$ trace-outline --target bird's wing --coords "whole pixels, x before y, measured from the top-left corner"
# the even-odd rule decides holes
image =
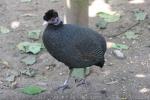
[[[104,51],[103,51],[101,46],[100,43],[96,43],[98,42],[90,38],[84,38],[84,39],[77,41],[75,46],[78,52],[79,57],[83,60],[86,61],[96,62],[99,61],[99,60],[104,58]]]

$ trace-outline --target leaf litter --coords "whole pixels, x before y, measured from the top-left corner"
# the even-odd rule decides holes
[[[102,18],[107,22],[114,22],[119,21],[121,16],[119,15],[121,14],[109,14],[104,12],[100,12],[96,14],[101,18]]]
[[[30,55],[26,57],[21,60],[21,62],[27,65],[34,65],[32,64],[36,63],[36,56]]]
[[[40,43],[34,43],[26,42],[22,42],[17,45],[17,46],[19,50],[25,52],[25,53],[29,53],[36,54],[40,52],[42,48],[42,44]]]
[[[45,89],[44,89],[38,86],[32,85],[28,86],[27,86],[21,89],[21,92],[29,95],[36,95],[41,93],[47,90]]]

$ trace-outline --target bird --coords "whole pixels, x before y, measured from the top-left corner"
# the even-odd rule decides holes
[[[85,71],[87,67],[92,67],[90,66],[95,65],[101,68],[104,66],[105,60],[105,55],[107,47],[106,41],[103,35],[87,27],[82,26],[73,24],[64,24],[62,20],[60,18],[57,11],[53,9],[51,9],[44,13],[43,19],[47,24],[47,25],[43,33],[42,39],[45,47],[50,54],[51,55],[57,60],[60,62],[64,63],[67,67],[68,66],[70,72],[69,73],[68,77],[65,81],[63,85],[58,87],[57,89],[61,89],[60,88],[64,90],[69,87],[68,86],[70,77],[72,77],[74,70],[83,69],[84,69],[84,73],[83,74],[84,76],[83,81],[85,77]],[[84,83],[86,81],[82,82]]]

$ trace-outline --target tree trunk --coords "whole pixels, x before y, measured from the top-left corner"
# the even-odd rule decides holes
[[[83,26],[88,26],[88,10],[89,0],[66,0],[66,4],[65,2],[66,6],[65,5],[66,9],[66,12],[64,18],[64,22],[70,24],[77,24]]]
[[[65,5],[66,9],[64,18],[64,22],[68,24],[76,24],[82,26],[88,27],[88,21],[89,23],[88,18],[89,20],[88,12],[89,0],[66,0]],[[89,67],[84,70],[84,68],[78,69],[79,68],[74,68],[73,73],[72,71],[72,76],[76,75],[75,76],[77,77],[80,71],[80,78],[83,78],[90,73],[90,71]]]

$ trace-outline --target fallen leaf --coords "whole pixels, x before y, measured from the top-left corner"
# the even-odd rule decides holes
[[[30,44],[29,42],[22,42],[17,45],[17,46],[20,51],[27,52],[27,50]]]
[[[73,70],[71,76],[79,78],[84,78],[86,72],[86,76],[88,73],[89,75],[90,69],[88,66],[85,71],[84,68],[73,68]]]
[[[129,99],[125,97],[121,97],[121,100],[127,100]]]
[[[45,47],[43,43],[42,44],[41,48],[44,49],[45,49]]]
[[[126,33],[125,31],[125,35],[127,39],[136,39],[139,35],[138,36],[135,32],[131,31],[127,31]]]
[[[19,50],[27,53],[31,53],[36,54],[40,52],[42,48],[42,44],[40,43],[34,43],[26,42],[22,42],[17,45],[17,46]]]
[[[10,65],[9,64],[7,61],[3,60],[0,59],[0,64],[3,64],[4,66],[4,68],[9,68]]]
[[[32,52],[30,53],[36,54],[40,52],[42,47],[43,46],[39,43],[31,43],[27,51],[28,52]]]
[[[21,88],[21,92],[29,95],[36,95],[41,93],[45,91],[46,91],[46,90],[42,88],[37,86],[34,86],[30,85],[32,86],[27,86],[22,89]]]
[[[109,3],[113,0],[105,0],[106,3]]]
[[[40,36],[41,30],[33,30],[28,32],[28,37],[32,39],[36,39],[36,40],[40,38]]]
[[[21,62],[22,62],[27,65],[31,65],[35,63],[36,61],[36,57],[34,56],[27,56],[27,57],[22,59]]]
[[[115,43],[114,42],[111,46],[111,48],[118,49],[122,49],[120,50],[124,49],[126,49],[130,48],[126,45]]]
[[[7,28],[3,26],[0,26],[0,34],[5,34],[10,32],[11,31]]]
[[[61,0],[59,0],[48,0],[51,2],[57,2]]]
[[[120,20],[120,15],[118,14],[111,14],[113,15],[109,14],[108,14],[104,12],[99,12],[98,15],[101,19],[102,18],[107,22],[115,22],[119,20]]]
[[[145,20],[145,19],[147,15],[148,14],[143,11],[145,10],[137,10],[133,12],[135,13],[134,14],[136,18],[136,20],[143,21],[141,20]]]
[[[96,24],[96,27],[100,29],[105,29],[108,23],[102,18],[101,20],[100,18]]]
[[[21,2],[31,2],[33,0],[21,0]]]

